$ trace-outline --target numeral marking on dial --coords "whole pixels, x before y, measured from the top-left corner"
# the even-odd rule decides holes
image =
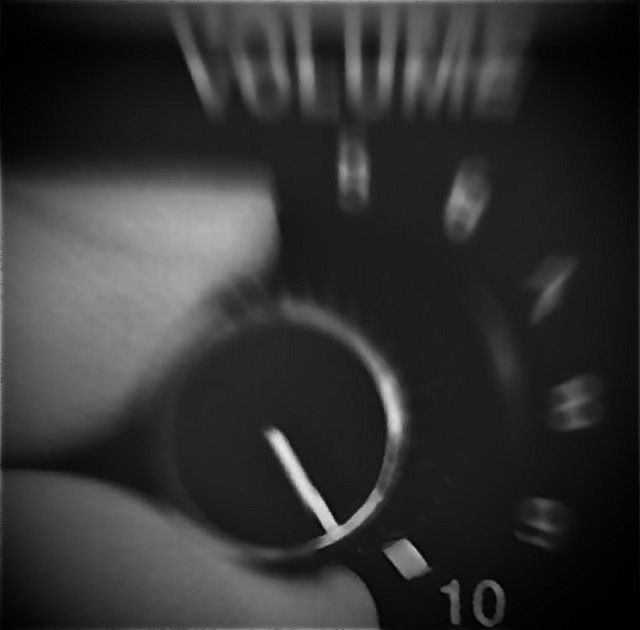
[[[518,529],[514,530],[514,534],[517,540],[550,551],[557,551],[562,548],[567,541],[570,523],[570,511],[565,506],[558,502],[547,498],[530,497],[523,500],[519,505],[516,511],[516,519],[518,523]]]
[[[502,622],[505,616],[506,602],[506,598],[504,590],[495,580],[489,579],[485,579],[478,583],[474,590],[472,600],[472,609],[474,618],[484,627],[493,627]],[[450,601],[450,622],[452,626],[460,626],[462,621],[461,616],[461,607],[460,584],[457,579],[453,579],[450,583],[440,588],[440,592],[449,597]],[[485,612],[489,607],[486,602],[486,591],[491,590],[495,598],[495,604],[492,615],[489,615]]]
[[[550,402],[550,411],[547,417],[547,423],[551,429],[560,432],[566,432],[585,429],[595,426],[601,421],[603,414],[603,407],[600,401],[600,397],[603,389],[601,382],[597,377],[590,375],[580,375],[554,387],[549,394]]]
[[[445,233],[452,242],[461,243],[470,239],[476,230],[479,222],[485,211],[489,201],[491,192],[487,174],[487,166],[484,160],[480,158],[469,158],[460,165],[454,179],[445,208],[443,220]]]
[[[352,129],[346,129],[341,132],[338,142],[338,187],[339,205],[345,211],[354,213],[362,211],[369,202],[370,192],[370,160],[362,134]]]
[[[525,283],[525,288],[529,288],[540,293],[533,307],[530,317],[530,324],[536,325],[551,313],[561,303],[568,282],[578,268],[578,262],[575,257],[569,255],[551,256],[545,259],[542,264]]]
[[[458,580],[454,579],[450,583],[440,588],[440,592],[446,595],[450,598],[450,623],[454,626],[459,626],[461,623],[461,614],[460,591],[460,585]]]
[[[483,627],[494,627],[504,619],[506,603],[506,599],[504,591],[500,585],[495,581],[490,579],[485,579],[478,584],[474,590],[472,604],[474,616]],[[492,591],[495,597],[495,606],[493,611],[493,615],[489,616],[485,613],[487,607],[485,604],[485,594],[487,590]]]

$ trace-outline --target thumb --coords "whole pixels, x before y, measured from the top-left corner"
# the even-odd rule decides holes
[[[372,627],[378,625],[373,601],[361,581],[348,570],[334,569],[305,578],[273,576],[222,559],[229,553],[226,543],[180,520],[173,519],[136,497],[106,484],[67,475],[37,472],[8,472],[4,478],[4,544],[5,621],[18,626],[83,627]]]

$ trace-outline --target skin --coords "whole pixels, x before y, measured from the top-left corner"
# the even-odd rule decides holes
[[[207,174],[203,169],[176,173],[170,168],[130,175],[126,170],[74,168],[8,173],[3,184],[4,208],[4,413],[5,461],[34,462],[95,441],[113,429],[129,401],[141,387],[150,386],[194,330],[192,312],[206,296],[213,295],[242,278],[256,276],[271,264],[278,245],[273,202],[265,179],[234,174]]]
[[[231,561],[228,544],[176,513],[163,510],[135,492],[87,478],[28,468],[44,468],[57,457],[97,442],[126,422],[123,411],[140,392],[152,390],[201,326],[217,326],[216,295],[239,281],[258,277],[274,263],[279,245],[273,199],[266,178],[196,167],[180,172],[175,169],[91,169],[76,167],[8,171],[3,180],[4,222],[3,451],[5,470],[3,477],[3,550],[4,615],[13,623],[26,626],[199,627],[207,626],[370,627],[378,624],[374,604],[361,580],[345,568],[331,568],[307,576],[280,576]],[[197,314],[204,299],[210,304],[206,323]]]
[[[6,586],[4,597],[5,613],[18,618],[21,626],[78,627],[370,627],[377,625],[373,602],[360,580],[347,569],[334,568],[298,578],[260,572],[250,567],[222,559],[229,550],[224,543],[177,515],[165,512],[135,495],[106,484],[62,474],[23,471],[5,474],[4,555]]]

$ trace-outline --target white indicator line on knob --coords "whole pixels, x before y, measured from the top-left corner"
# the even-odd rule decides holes
[[[275,454],[287,477],[303,503],[314,515],[328,534],[337,528],[338,524],[326,503],[309,478],[284,434],[275,427],[269,427],[264,430],[264,434]]]

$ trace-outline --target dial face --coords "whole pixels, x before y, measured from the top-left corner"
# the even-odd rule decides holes
[[[243,121],[234,129],[246,139],[253,133],[277,148],[269,155],[281,204],[282,250],[277,291],[310,300],[354,326],[391,367],[406,401],[406,444],[398,477],[380,510],[348,539],[360,556],[349,561],[372,589],[383,624],[394,627],[575,627],[592,622],[630,621],[636,617],[637,547],[636,179],[632,145],[613,132],[612,119],[633,128],[636,114],[615,98],[632,66],[623,62],[625,46],[635,35],[623,26],[625,9],[535,7],[534,13],[464,7],[458,12],[443,6],[419,12],[370,8],[362,15],[334,12],[336,39],[331,39],[327,16],[272,14],[264,20],[266,64],[254,72],[231,65],[238,91],[220,93],[216,46],[241,56],[245,28],[259,39],[259,20],[211,15],[209,40],[191,15],[192,49],[208,52],[209,85],[193,82],[209,118],[212,138],[223,139],[234,120]],[[428,46],[431,62],[440,68],[442,83],[427,80],[422,45]],[[336,490],[318,481],[315,488],[330,505]],[[247,90],[249,77],[258,75],[271,90]],[[228,42],[216,29],[227,21],[238,29]],[[278,57],[277,41],[293,45],[289,56]],[[289,495],[304,510],[299,494],[290,486]],[[590,24],[569,33],[568,22]],[[294,398],[307,407],[315,396]],[[326,87],[337,79],[338,96]],[[230,96],[214,103],[210,94]],[[594,50],[593,40],[608,42]]]
[[[638,15],[632,3],[544,3],[504,8],[501,3],[463,7],[371,4],[362,14],[338,4],[294,12],[279,7],[203,7],[173,14],[164,35],[124,55],[115,43],[105,85],[143,83],[130,115],[118,89],[104,94],[103,115],[95,126],[79,129],[80,109],[44,131],[17,115],[21,99],[8,102],[14,119],[26,121],[5,134],[10,157],[23,158],[33,150],[82,156],[91,151],[117,159],[125,155],[247,160],[269,168],[280,210],[281,252],[257,299],[242,294],[229,307],[230,329],[197,347],[159,398],[163,399],[163,480],[170,498],[211,530],[233,539],[249,558],[305,560],[327,551],[321,562],[347,562],[370,587],[385,627],[580,628],[638,624],[637,89]],[[64,65],[57,93],[64,96]]]
[[[282,225],[285,242],[281,271],[270,292],[257,300],[240,292],[230,306],[231,330],[199,350],[182,377],[171,405],[167,460],[175,462],[172,479],[182,497],[204,522],[225,532],[257,558],[303,558],[350,537],[349,544],[375,548],[385,527],[386,515],[400,509],[404,519],[422,521],[424,534],[451,543],[443,562],[466,555],[479,532],[455,526],[473,518],[481,532],[489,532],[511,489],[501,481],[523,438],[524,376],[506,320],[494,300],[459,277],[451,289],[455,272],[418,251],[401,252],[381,234],[355,234],[336,221],[327,231],[295,222]],[[413,280],[411,271],[420,266],[426,269],[420,284]],[[430,506],[421,505],[423,492],[430,496]],[[402,313],[403,327],[393,326]],[[322,297],[322,284],[331,292]]]

